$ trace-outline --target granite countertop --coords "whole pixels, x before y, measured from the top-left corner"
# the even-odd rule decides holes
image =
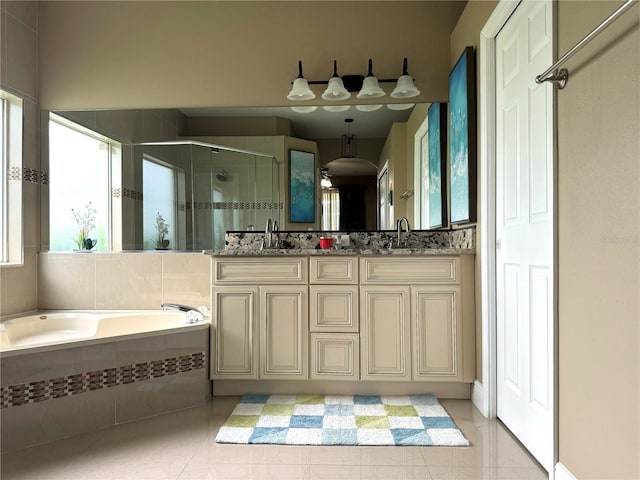
[[[452,255],[475,254],[475,228],[471,227],[453,231],[418,231],[402,232],[399,239],[397,232],[390,231],[368,232],[331,232],[331,236],[334,240],[334,249],[320,249],[319,244],[320,237],[329,233],[317,232],[279,232],[272,234],[271,240],[276,242],[282,248],[263,248],[266,238],[263,232],[227,232],[225,236],[225,248],[218,250],[202,250],[205,255],[228,256],[318,256],[337,255],[341,256],[370,255],[392,255],[396,256],[421,255]],[[403,247],[389,247],[389,245],[397,245],[401,240]]]
[[[472,254],[476,253],[474,249],[464,248],[429,248],[423,249],[401,248],[368,248],[364,249],[352,248],[326,249],[278,249],[273,248],[269,249],[242,249],[220,250],[204,250],[203,254],[207,255],[224,256],[332,256],[380,255],[387,256],[430,255],[451,255]]]

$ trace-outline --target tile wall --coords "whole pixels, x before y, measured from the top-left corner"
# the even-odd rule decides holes
[[[24,249],[24,264],[20,265],[0,267],[0,315],[31,310],[37,308],[37,256],[40,245],[40,183],[42,179],[40,164],[39,143],[38,86],[38,3],[0,0],[0,45],[0,88],[23,99],[24,114],[23,133],[23,170],[19,181],[23,181]]]
[[[39,256],[38,303],[40,309],[158,309],[162,303],[181,303],[197,307],[202,305],[210,307],[210,257],[198,252],[165,252],[79,253],[42,252]]]

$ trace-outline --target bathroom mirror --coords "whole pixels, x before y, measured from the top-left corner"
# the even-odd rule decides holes
[[[123,250],[139,250],[161,248],[152,243],[153,210],[162,215],[158,208],[145,204],[152,201],[153,195],[142,195],[143,169],[144,162],[173,166],[171,158],[182,158],[175,165],[178,178],[190,176],[194,182],[191,187],[180,187],[176,189],[177,207],[173,222],[180,229],[170,234],[168,249],[193,250],[224,248],[223,232],[227,230],[262,229],[267,216],[280,219],[281,229],[287,229],[283,222],[282,199],[286,198],[286,161],[288,147],[277,142],[279,138],[288,137],[316,150],[318,174],[323,166],[336,191],[342,190],[343,200],[353,196],[354,205],[342,202],[346,212],[366,212],[366,216],[343,226],[342,230],[378,230],[376,198],[378,163],[386,139],[394,122],[407,122],[413,107],[403,110],[392,110],[384,105],[376,111],[362,111],[352,106],[345,112],[331,112],[320,107],[313,113],[298,113],[288,107],[236,108],[145,109],[137,110],[82,110],[61,112],[57,114],[122,144],[122,183],[124,188],[140,193],[140,206],[133,209],[136,214],[121,214]],[[177,139],[189,139],[231,148],[215,154],[202,145],[147,146],[143,148],[143,144]],[[355,158],[344,158],[341,141],[347,133],[345,118],[351,118],[350,131],[358,145]],[[240,199],[238,182],[243,183],[242,191],[253,190],[252,199]],[[321,222],[322,215],[317,215],[317,223],[303,226],[317,230],[326,228]],[[254,152],[253,158],[240,161],[236,157],[243,152]],[[190,197],[197,190],[208,193],[206,199],[194,199]],[[270,189],[269,198],[264,200],[260,190],[267,183]],[[260,204],[260,213],[250,212],[246,205]],[[318,189],[318,211],[321,212],[322,192]],[[43,212],[48,211],[48,199],[43,195]],[[47,171],[48,165],[43,156],[43,171]],[[232,207],[218,210],[219,205]],[[160,148],[168,149],[163,153],[158,153]],[[269,165],[260,163],[267,158]],[[169,148],[176,151],[167,155]],[[189,162],[184,159],[193,154]]]

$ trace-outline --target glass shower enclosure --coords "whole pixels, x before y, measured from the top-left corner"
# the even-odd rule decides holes
[[[282,204],[280,200],[279,165],[275,157],[262,153],[243,150],[196,141],[188,140],[137,144],[133,147],[136,167],[135,177],[141,179],[143,206],[136,216],[141,217],[135,235],[136,249],[170,249],[191,251],[206,250],[222,250],[225,246],[225,233],[229,231],[261,229],[269,219],[281,221]]]

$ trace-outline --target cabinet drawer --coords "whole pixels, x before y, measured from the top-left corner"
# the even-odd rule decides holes
[[[217,258],[213,257],[212,282],[216,284],[306,284],[308,279],[308,263],[306,258],[302,257],[272,258],[261,257],[257,258],[251,257]]]
[[[330,283],[353,284],[358,284],[358,266],[357,257],[310,257],[310,283],[326,284]]]
[[[460,276],[459,258],[450,257],[439,257],[435,258],[390,256],[382,258],[366,257],[360,257],[360,275],[362,284],[403,284],[407,285],[424,284],[458,284]]]

